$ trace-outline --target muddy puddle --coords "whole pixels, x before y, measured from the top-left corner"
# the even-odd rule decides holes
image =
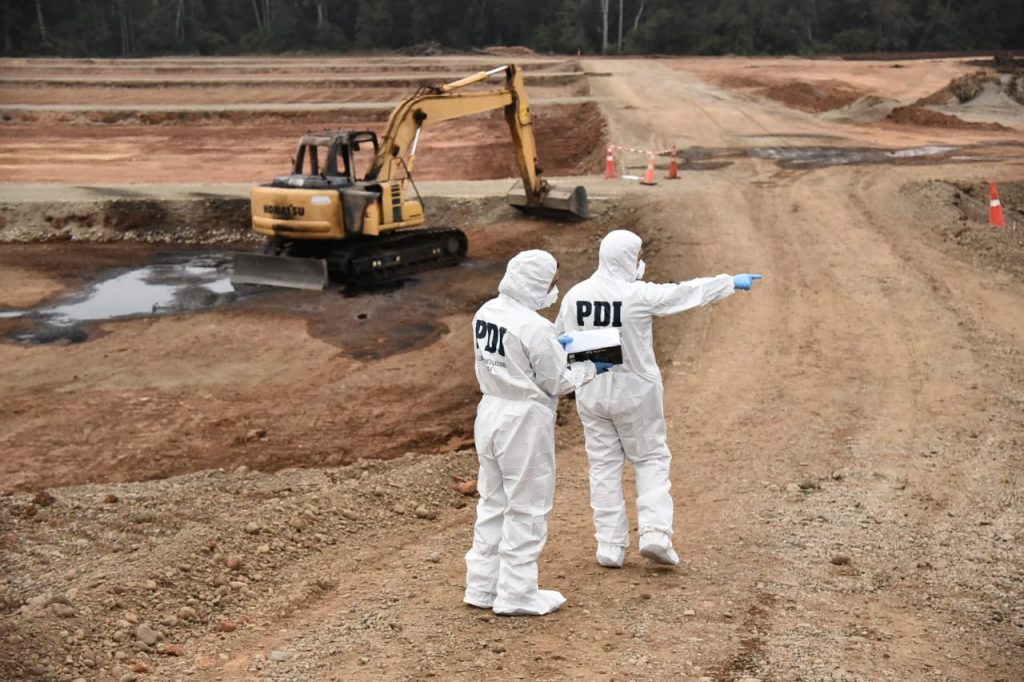
[[[261,315],[301,316],[308,320],[309,333],[356,359],[371,360],[418,348],[435,341],[448,330],[440,318],[469,309],[477,300],[451,295],[451,277],[463,277],[460,271],[472,273],[473,267],[448,268],[373,287],[355,288],[333,283],[322,293],[244,284],[232,285],[233,253],[174,252],[155,255],[136,265],[102,270],[69,293],[29,309],[0,308],[0,322],[11,322],[0,335],[4,341],[29,344],[79,344],[113,330],[98,331],[97,324],[168,315],[183,315],[236,306]],[[487,271],[495,279],[499,273]],[[81,261],[89,257],[79,253]]]
[[[692,147],[679,152],[687,170],[716,170],[732,163],[729,159],[752,157],[775,161],[780,167],[803,169],[845,165],[882,164],[919,164],[969,162],[982,160],[986,157],[970,153],[969,149],[959,147],[935,145],[900,149],[892,149],[864,147],[816,146],[762,146],[750,148],[716,148]]]
[[[800,168],[845,165],[915,163],[939,161],[945,162],[970,159],[959,159],[952,154],[959,148],[951,146],[929,146],[901,149],[885,149],[862,147],[849,147],[802,146],[798,147],[761,147],[748,150],[747,155],[776,161],[779,166],[789,168]]]
[[[88,340],[90,325],[99,322],[147,316],[175,314],[207,310],[229,303],[253,292],[237,292],[230,282],[232,262],[228,254],[208,254],[174,257],[135,269],[112,273],[85,290],[50,304],[27,310],[0,310],[0,319],[18,318],[34,322],[31,329],[10,334],[7,339],[19,342],[42,344],[64,341],[76,343]]]

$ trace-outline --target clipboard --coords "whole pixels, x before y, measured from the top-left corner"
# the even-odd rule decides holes
[[[565,332],[573,339],[565,348],[570,363],[588,360],[622,364],[623,360],[620,335],[618,328],[602,328]]]

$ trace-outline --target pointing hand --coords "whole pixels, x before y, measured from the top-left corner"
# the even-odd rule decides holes
[[[764,277],[760,274],[745,274],[734,275],[734,285],[735,289],[746,290],[751,290],[755,280],[758,280]]]

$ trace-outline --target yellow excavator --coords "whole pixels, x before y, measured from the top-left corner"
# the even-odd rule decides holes
[[[424,87],[394,108],[382,139],[371,131],[328,131],[303,135],[297,148],[292,173],[251,189],[252,229],[268,238],[264,254],[235,254],[232,282],[322,290],[330,280],[365,285],[397,279],[418,271],[456,264],[467,255],[466,234],[455,228],[424,228],[423,203],[412,179],[413,164],[423,128],[431,124],[502,108],[509,126],[521,179],[508,192],[507,201],[521,210],[581,219],[589,216],[586,188],[560,189],[549,185],[537,164],[536,148],[522,73],[516,65],[505,65],[439,86]],[[501,74],[505,75],[502,87],[466,89]],[[360,180],[355,166],[364,158],[367,170]]]

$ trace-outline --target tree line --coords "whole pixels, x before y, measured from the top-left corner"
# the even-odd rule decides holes
[[[258,53],[336,53],[403,49],[434,42],[453,51],[512,44],[554,54],[806,54],[911,51],[1007,50],[1024,48],[1024,4],[1019,0],[523,0],[514,2],[495,0],[1,0],[3,56],[126,57],[168,55],[224,55]]]

